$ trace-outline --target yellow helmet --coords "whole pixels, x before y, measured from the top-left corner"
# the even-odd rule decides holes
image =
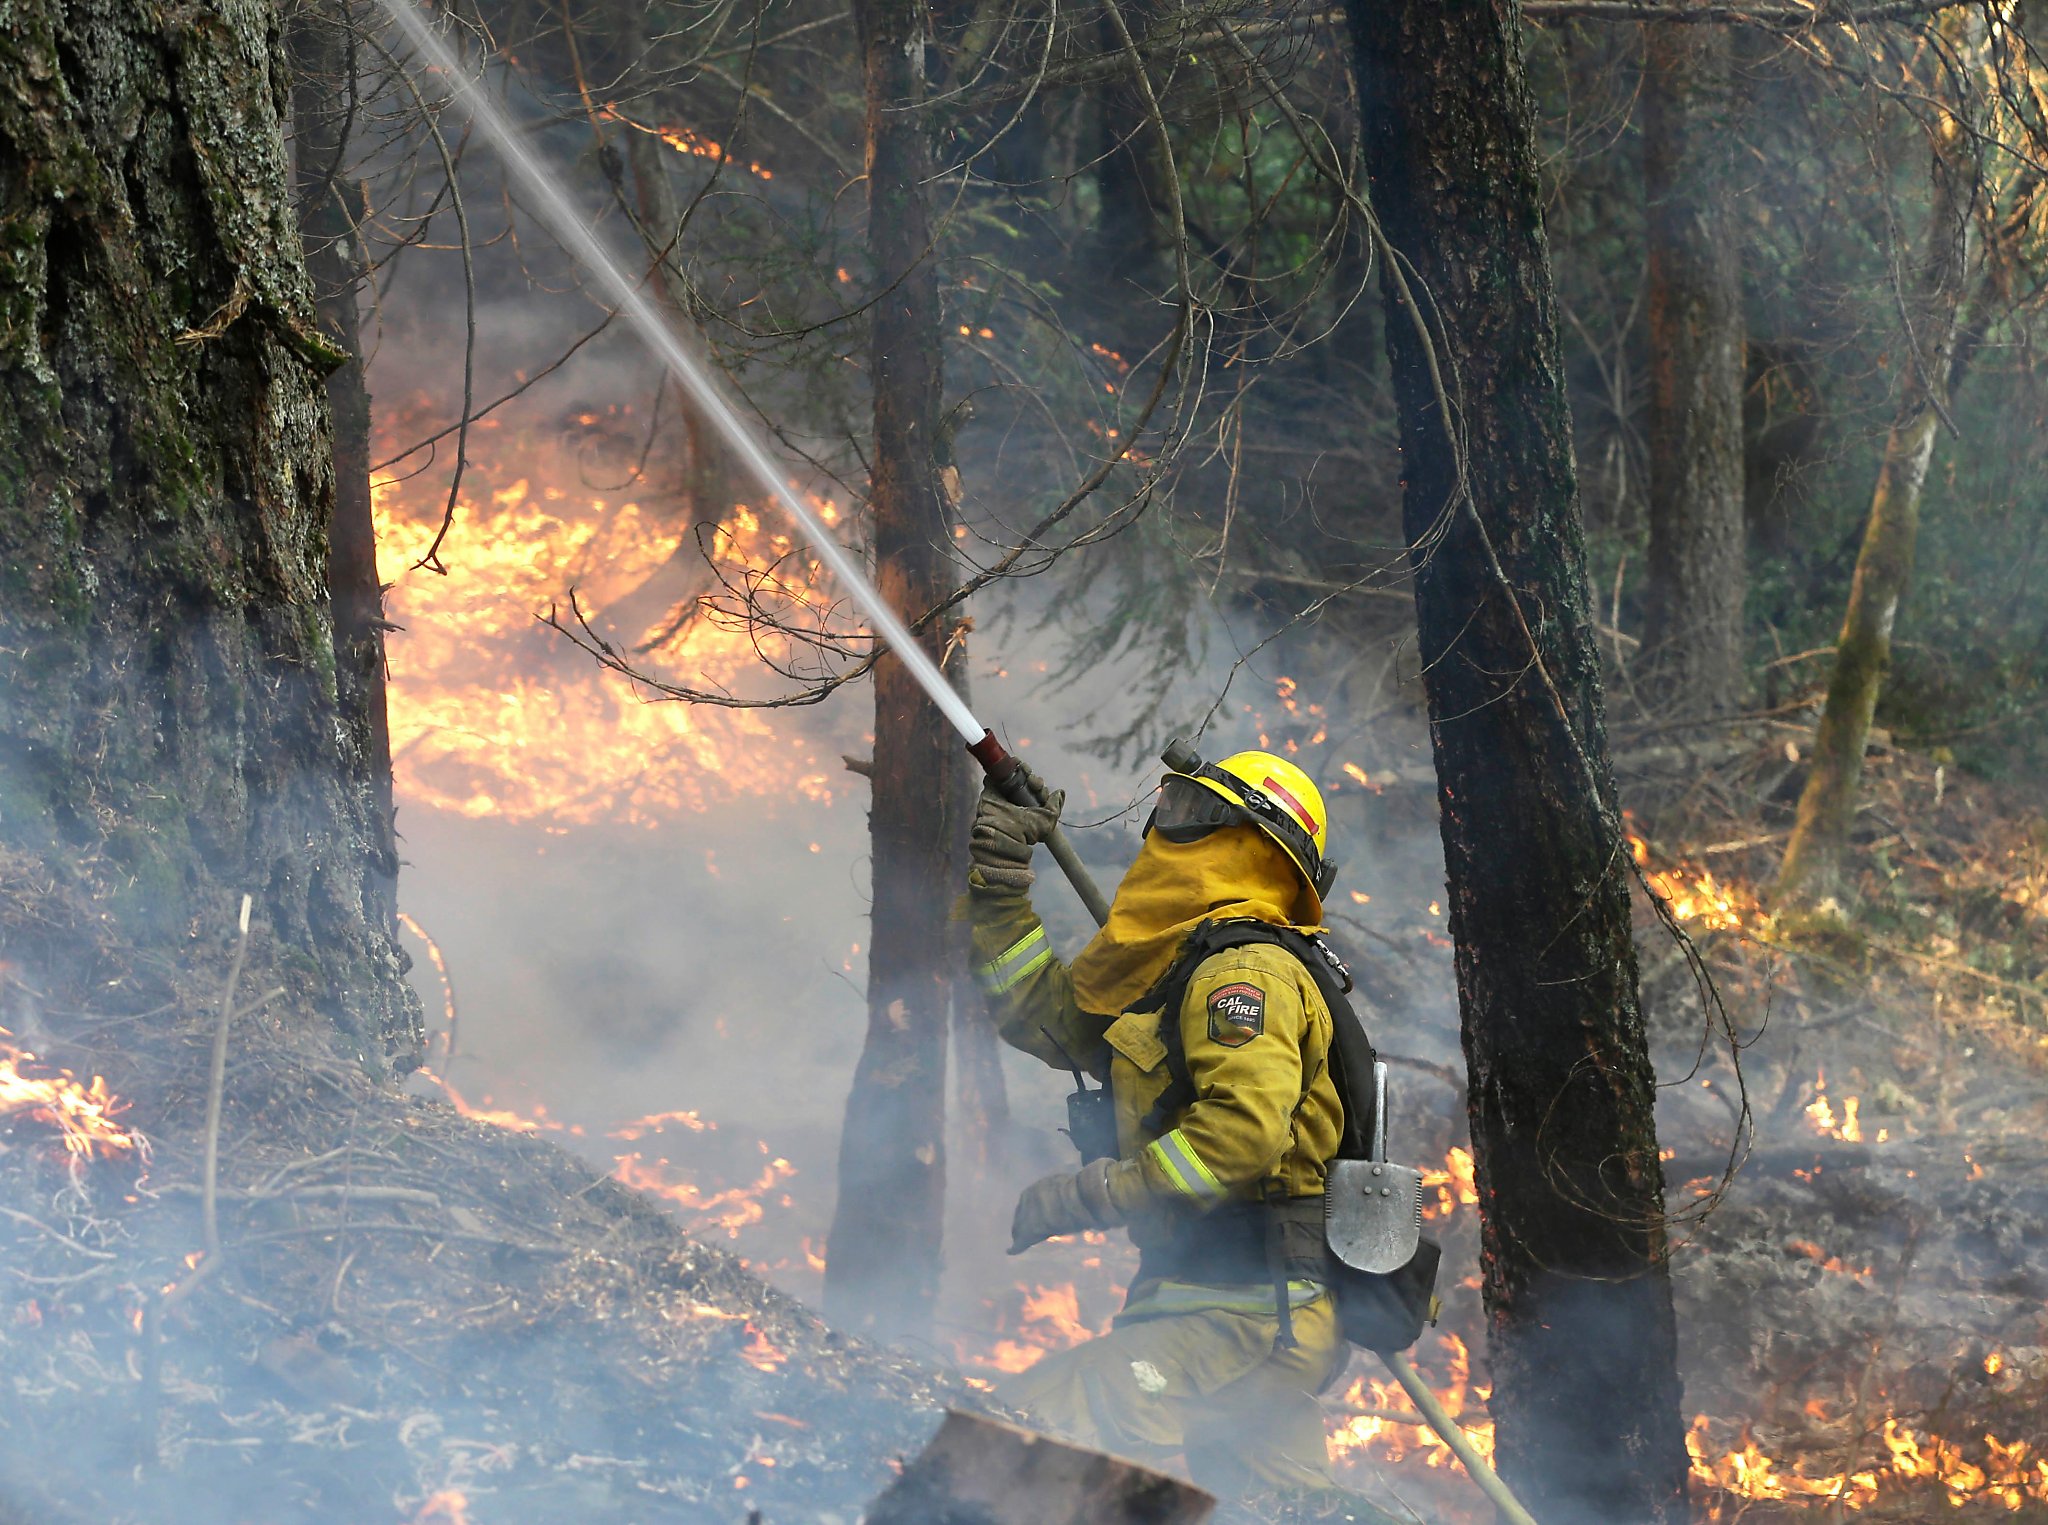
[[[1319,789],[1304,771],[1284,758],[1262,751],[1239,752],[1216,764],[1205,763],[1188,740],[1176,738],[1161,754],[1170,774],[1146,830],[1158,829],[1170,840],[1188,840],[1227,824],[1252,824],[1282,848],[1320,898],[1328,895],[1338,865],[1326,858],[1329,818]],[[1177,779],[1192,787],[1171,789]]]

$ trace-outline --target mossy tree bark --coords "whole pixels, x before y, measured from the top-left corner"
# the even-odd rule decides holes
[[[971,800],[963,744],[900,662],[886,656],[877,666],[871,819],[872,905],[867,1036],[847,1104],[825,1288],[827,1313],[841,1326],[886,1336],[927,1335],[940,1281],[945,1173],[944,1116],[952,964],[949,911],[961,869],[955,842]],[[865,86],[869,249],[882,293],[871,314],[870,380],[875,404],[870,496],[878,587],[893,606],[912,619],[948,596],[955,585],[949,506],[938,457],[942,374],[939,295],[926,186],[930,175],[925,62],[932,24],[925,0],[855,0]],[[923,638],[936,659],[943,651],[946,628],[938,621]]]
[[[0,838],[100,900],[113,927],[175,957],[194,941],[231,935],[240,894],[248,892],[302,994],[333,1019],[345,1047],[374,1065],[408,1063],[419,1044],[418,1009],[376,905],[379,815],[342,717],[327,586],[327,528],[334,486],[325,377],[345,357],[319,333],[291,209],[281,125],[288,109],[279,18],[258,0],[157,8],[117,0],[22,0],[0,33],[0,230],[0,577]]]
[[[321,330],[347,358],[328,375],[326,387],[333,432],[334,482],[327,561],[341,721],[347,741],[344,756],[372,801],[370,884],[376,921],[390,935],[396,937],[398,855],[386,686],[385,616],[371,495],[372,413],[366,381],[358,302],[367,269],[359,231],[361,195],[348,176],[348,156],[362,147],[363,105],[357,95],[356,19],[347,0],[299,8],[288,37],[293,83],[294,181],[306,259]]]
[[[1843,892],[1842,862],[1854,816],[1868,736],[1890,656],[1893,627],[1912,572],[1923,487],[1947,398],[1957,378],[1959,313],[1972,262],[1979,178],[1973,138],[1953,115],[1944,115],[1936,127],[1932,153],[1933,190],[1926,254],[1905,305],[1910,331],[1900,337],[1908,357],[1853,578],[1808,775],[1773,893],[1779,906],[1806,908]]]
[[[1354,0],[1351,9],[1370,196],[1406,281],[1384,279],[1387,339],[1404,453],[1404,516],[1414,553],[1420,653],[1431,719],[1479,1197],[1499,1467],[1539,1519],[1673,1521],[1685,1518],[1685,1450],[1650,1066],[1604,713],[1518,8],[1505,0]],[[1422,343],[1409,297],[1431,316],[1436,342]],[[1453,434],[1434,381],[1439,366],[1452,398]]]
[[[1647,616],[1643,650],[1647,689],[1675,714],[1688,717],[1732,712],[1744,697],[1743,610],[1746,587],[1742,406],[1744,354],[1740,243],[1732,205],[1733,136],[1731,39],[1723,25],[1655,22],[1645,27],[1643,158],[1651,377],[1648,437],[1650,466]]]

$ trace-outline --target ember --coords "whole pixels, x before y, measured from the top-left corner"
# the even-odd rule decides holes
[[[469,1520],[467,1496],[457,1490],[442,1490],[434,1493],[425,1500],[412,1518],[412,1525],[430,1525],[434,1522],[440,1522],[444,1525],[468,1525]]]

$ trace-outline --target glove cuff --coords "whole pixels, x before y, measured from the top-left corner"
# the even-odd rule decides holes
[[[1109,1184],[1111,1170],[1115,1162],[1105,1157],[1086,1164],[1076,1175],[1077,1194],[1083,1207],[1094,1220],[1094,1227],[1101,1229],[1115,1227],[1123,1222],[1123,1214],[1115,1207]]]
[[[970,870],[968,881],[971,889],[1016,893],[1027,893],[1035,883],[1035,874],[1030,868],[1019,866],[999,866],[986,863],[977,863]]]

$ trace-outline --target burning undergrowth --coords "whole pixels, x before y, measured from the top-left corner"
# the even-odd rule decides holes
[[[1,1059],[0,1366],[13,1396],[0,1420],[0,1497],[33,1519],[629,1520],[854,1517],[947,1403],[983,1403],[977,1384],[1100,1330],[1130,1266],[1117,1244],[1073,1242],[982,1293],[983,1316],[924,1364],[846,1342],[754,1273],[799,1285],[819,1269],[815,1244],[777,1253],[798,1213],[787,1161],[701,1111],[587,1124],[458,1093],[446,1104],[381,1088],[307,1036],[282,997],[236,1017],[225,1090],[218,1269],[201,1275],[205,1051],[228,934],[188,970],[167,969],[87,934],[95,914],[7,864],[11,948],[42,950],[8,971]],[[2047,1149],[2040,1021],[2024,1000],[2043,964],[2037,852],[1996,790],[1943,776],[1935,807],[1933,764],[1896,752],[1873,762],[1878,804],[1859,859],[1876,912],[1819,937],[1778,926],[1747,888],[1768,856],[1770,831],[1659,803],[1657,776],[1635,778],[1646,877],[1691,930],[1749,1040],[1742,1066],[1756,1116],[1754,1144],[1730,1196],[1683,1238],[1676,1262],[1696,1482],[1705,1514],[1725,1519],[1850,1509],[1871,1518],[2038,1518],[2048,1501],[2039,1415],[2048,1411]],[[1399,1152],[1435,1162],[1432,1229],[1446,1245],[1446,1318],[1417,1351],[1418,1364],[1483,1447],[1490,1442],[1474,1209],[1439,919],[1376,888],[1348,914],[1379,1041],[1400,1066]],[[1395,1388],[1362,1360],[1328,1398],[1333,1446],[1350,1482],[1434,1520],[1478,1519],[1478,1501]],[[1733,1134],[1735,1078],[1724,1057],[1688,1075],[1696,1015],[1691,985],[1645,910],[1646,984],[1657,1021],[1673,1205],[1713,1185]],[[1743,734],[1704,759],[1708,776],[1775,778],[1783,741]],[[260,929],[244,992],[261,997],[290,976],[265,966]],[[618,1181],[578,1164],[555,1141],[603,1150]],[[47,976],[68,926],[70,982]],[[1427,809],[1390,789],[1384,812]],[[1000,1170],[974,1190],[1008,1201]]]
[[[939,1406],[977,1402],[972,1388],[835,1334],[720,1248],[687,1239],[651,1200],[591,1172],[543,1138],[483,1123],[371,1081],[271,998],[236,1015],[226,1074],[218,1183],[220,1255],[207,1256],[202,1204],[207,1054],[219,991],[207,975],[167,971],[88,1012],[73,987],[13,967],[9,1003],[43,1032],[0,1058],[0,1234],[7,1241],[0,1296],[0,1517],[46,1520],[736,1520],[757,1504],[774,1518],[851,1519],[934,1427]],[[244,992],[270,989],[259,921]]]
[[[255,1014],[238,1028],[230,1079],[223,1269],[162,1315],[154,1471],[132,1484],[149,1343],[132,1321],[186,1279],[195,1249],[199,1036],[217,989],[124,990],[39,1046],[90,1084],[95,1055],[159,1155],[139,1190],[133,1161],[71,1162],[23,1143],[4,1158],[11,1268],[0,1357],[25,1402],[6,1422],[39,1474],[84,1419],[109,1439],[62,1482],[24,1473],[41,1518],[127,1518],[184,1489],[202,1518],[229,1479],[250,1519],[742,1518],[751,1503],[853,1512],[931,1424],[930,1410],[1105,1328],[1132,1268],[1121,1242],[1065,1244],[1006,1261],[1002,1226],[1018,1185],[1071,1158],[1051,1130],[1062,1082],[1010,1070],[1011,1122],[954,1146],[948,1304],[923,1366],[842,1344],[785,1293],[817,1299],[842,1091],[856,1042],[861,960],[859,789],[834,754],[862,750],[857,700],[800,731],[741,713],[639,703],[533,621],[573,585],[622,644],[676,634],[655,656],[681,681],[758,677],[745,634],[689,611],[730,585],[808,599],[815,570],[739,503],[671,513],[634,468],[645,422],[613,402],[494,414],[476,429],[445,577],[404,566],[440,521],[442,488],[429,477],[385,483],[378,504],[394,613],[392,712],[410,904],[452,949],[464,1041],[431,1060],[449,1105],[383,1093]],[[2048,880],[2008,798],[1897,751],[1873,759],[1863,914],[1838,928],[1781,928],[1759,910],[1810,733],[1796,725],[1618,750],[1646,878],[1698,942],[1744,1032],[1755,1147],[1728,1199],[1686,1236],[1676,1258],[1697,1488],[1708,1514],[2025,1515],[2043,1507],[2042,1145],[2039,900]],[[1245,678],[1231,705],[1238,734],[1321,757],[1350,857],[1335,921],[1362,974],[1375,1038],[1397,1061],[1396,1153],[1434,1167],[1447,1308],[1415,1358],[1484,1451],[1491,1441],[1477,1237],[1426,743],[1419,728],[1381,721],[1353,761],[1328,749],[1315,680]],[[1740,1102],[1725,1057],[1695,1069],[1699,1014],[1686,965],[1645,911],[1641,924],[1674,1206],[1719,1179]],[[1481,1519],[1484,1507],[1403,1397],[1365,1357],[1325,1399],[1345,1480],[1443,1522]],[[1125,797],[1070,756],[1043,762],[1099,817]],[[176,1038],[93,1025],[178,1000]],[[999,703],[1006,719],[1092,718],[1071,687],[1050,704]],[[1060,886],[1042,896],[1064,950],[1078,945]],[[525,877],[552,885],[515,921],[504,887]],[[1116,871],[1114,830],[1077,834],[1100,870]],[[979,661],[979,696],[1006,675]]]
[[[1672,1204],[1681,1210],[1718,1186],[1731,1144],[1744,1142],[1742,1170],[1727,1198],[1682,1237],[1676,1260],[1695,1481],[1715,1518],[1788,1516],[1821,1506],[1881,1518],[2048,1517],[2048,1280],[2048,1033],[2040,981],[2048,965],[2048,931],[2037,908],[2044,868],[2032,799],[1953,772],[1942,760],[1881,744],[1872,752],[1851,864],[1855,911],[1774,917],[1752,888],[1770,880],[1802,781],[1812,730],[1797,723],[1743,727],[1635,754],[1629,792],[1638,805],[1645,878],[1691,933],[1744,1037],[1739,1076],[1724,1050],[1691,1062],[1700,1005],[1690,969],[1670,941],[1646,929],[1644,981],[1667,1089],[1660,1115]]]

